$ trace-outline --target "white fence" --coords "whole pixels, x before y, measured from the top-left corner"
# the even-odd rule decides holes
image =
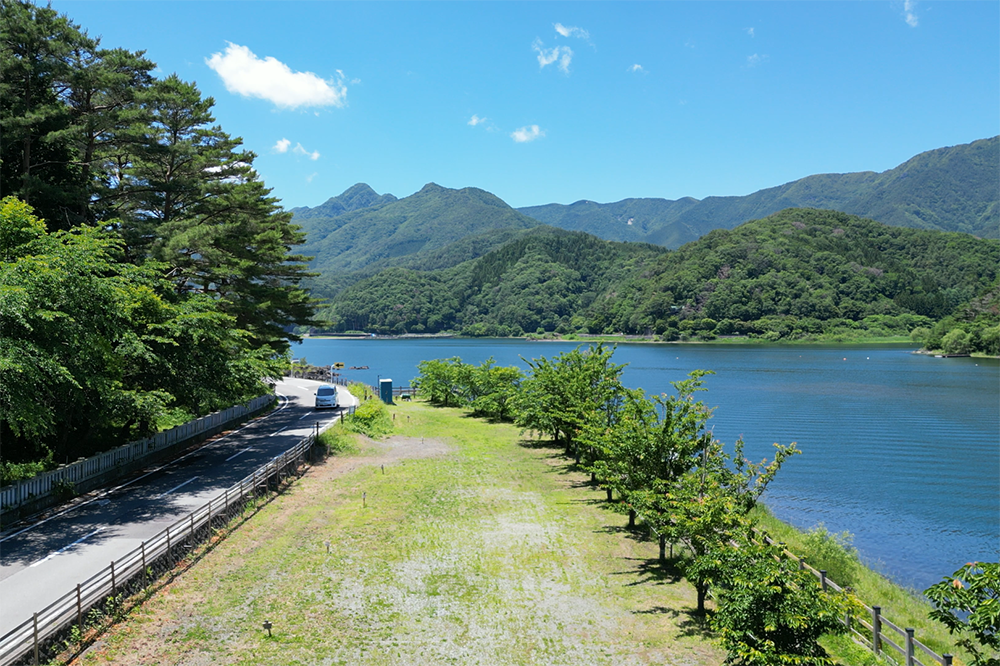
[[[158,434],[153,437],[134,442],[0,489],[0,512],[13,509],[27,502],[47,495],[68,484],[77,485],[128,463],[139,460],[163,449],[239,419],[262,408],[274,400],[274,395],[269,394],[254,399],[245,405],[237,405],[222,411],[210,414]]]

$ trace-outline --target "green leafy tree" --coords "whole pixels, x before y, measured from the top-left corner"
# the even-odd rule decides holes
[[[10,196],[0,202],[0,412],[4,461],[21,462],[55,455],[59,461],[99,451],[152,432],[169,405],[199,415],[265,393],[267,377],[279,376],[282,362],[271,350],[254,346],[249,333],[237,327],[233,317],[219,310],[217,301],[205,295],[177,294],[157,263],[138,266],[122,261],[122,242],[114,233],[88,226],[49,234],[27,205]]]
[[[843,634],[848,630],[843,623],[844,616],[856,614],[860,607],[854,599],[845,594],[822,590],[810,572],[799,569],[798,563],[787,556],[778,547],[759,544],[744,537],[737,548],[729,545],[714,551],[708,556],[715,558],[714,568],[722,573],[715,588],[719,606],[711,622],[728,654],[726,663],[759,666],[818,666],[834,663],[817,640],[824,634]]]
[[[420,394],[431,402],[446,407],[459,405],[461,401],[459,395],[457,377],[457,370],[463,364],[457,356],[449,359],[442,359],[421,361],[418,365],[419,375],[413,380],[413,384]]]
[[[598,344],[583,350],[579,348],[558,355],[552,360],[542,357],[527,362],[530,368],[530,375],[522,384],[517,403],[515,421],[519,426],[550,435],[556,443],[564,444],[568,452],[580,454],[575,448],[576,437],[589,422],[610,423],[621,399],[622,391],[620,376],[624,366],[611,363],[614,349]]]
[[[930,613],[930,617],[943,623],[951,634],[960,636],[956,643],[966,649],[972,657],[974,666],[1000,666],[1000,562],[970,562],[951,575],[927,589],[925,594],[935,607]]]
[[[476,395],[471,402],[471,406],[476,413],[500,420],[508,419],[513,410],[515,400],[520,389],[520,385],[524,378],[523,373],[516,367],[497,367],[492,356],[474,369],[473,376],[476,387]]]

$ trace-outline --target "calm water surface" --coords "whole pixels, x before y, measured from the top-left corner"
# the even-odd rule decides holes
[[[787,461],[766,495],[766,502],[777,516],[804,529],[823,522],[830,531],[849,531],[866,561],[901,583],[922,590],[970,560],[997,560],[1000,549],[1000,361],[979,359],[938,359],[910,353],[912,346],[765,346],[656,345],[620,343],[613,360],[627,364],[622,382],[650,393],[673,392],[671,384],[695,369],[713,370],[701,399],[717,409],[711,421],[716,437],[729,445],[742,434],[750,458],[772,457],[772,443],[797,442],[804,453]],[[344,340],[308,339],[292,351],[318,366],[342,361],[348,366],[370,366],[370,371],[344,371],[344,377],[375,385],[378,377],[394,379],[394,386],[409,385],[421,360],[458,356],[476,365],[492,355],[500,365],[527,367],[522,358],[551,357],[580,343],[501,340]]]

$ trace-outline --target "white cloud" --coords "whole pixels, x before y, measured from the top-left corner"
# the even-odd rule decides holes
[[[573,26],[564,26],[560,23],[555,23],[554,27],[557,33],[564,37],[571,37],[571,36],[586,40],[590,39],[588,30]]]
[[[313,180],[318,174],[318,172],[314,172],[308,176],[305,179],[307,183],[311,183]]]
[[[918,27],[918,18],[915,13],[916,4],[916,0],[904,0],[904,14],[906,23],[911,27]]]
[[[291,143],[289,139],[283,138],[276,142],[276,143],[272,148],[272,150],[278,153],[286,153],[288,150]]]
[[[260,60],[248,47],[229,42],[224,54],[216,52],[204,62],[220,75],[228,91],[247,97],[254,97],[267,100],[282,108],[293,108],[316,106],[344,106],[347,92],[342,71],[338,70],[332,79],[325,80],[311,72],[294,72],[285,64],[270,56]]]
[[[628,68],[629,72],[637,73],[641,73],[645,74],[646,70],[639,64],[634,64]]]
[[[319,159],[320,155],[318,151],[309,152],[300,144],[302,143],[297,143],[295,147],[292,151],[294,154],[308,157],[314,161]]]
[[[518,143],[530,142],[545,136],[545,131],[540,129],[538,125],[531,125],[522,127],[516,130],[510,135],[513,140]]]
[[[573,55],[573,51],[569,47],[563,46],[554,47],[550,49],[546,49],[540,39],[536,39],[531,46],[538,53],[537,57],[540,67],[543,68],[551,64],[558,62],[558,68],[565,73],[568,74]]]
[[[754,33],[754,29],[755,28],[751,27],[749,28],[744,29],[751,38],[755,37]]]
[[[747,57],[747,67],[754,67],[767,61],[770,58],[766,55],[760,55],[756,53]]]
[[[476,126],[487,121],[486,117],[481,118],[477,115],[474,114],[468,122],[467,124],[471,126]]]

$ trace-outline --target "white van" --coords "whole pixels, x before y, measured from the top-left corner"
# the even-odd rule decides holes
[[[315,409],[334,408],[339,408],[339,396],[336,386],[325,384],[319,387],[315,394]]]

